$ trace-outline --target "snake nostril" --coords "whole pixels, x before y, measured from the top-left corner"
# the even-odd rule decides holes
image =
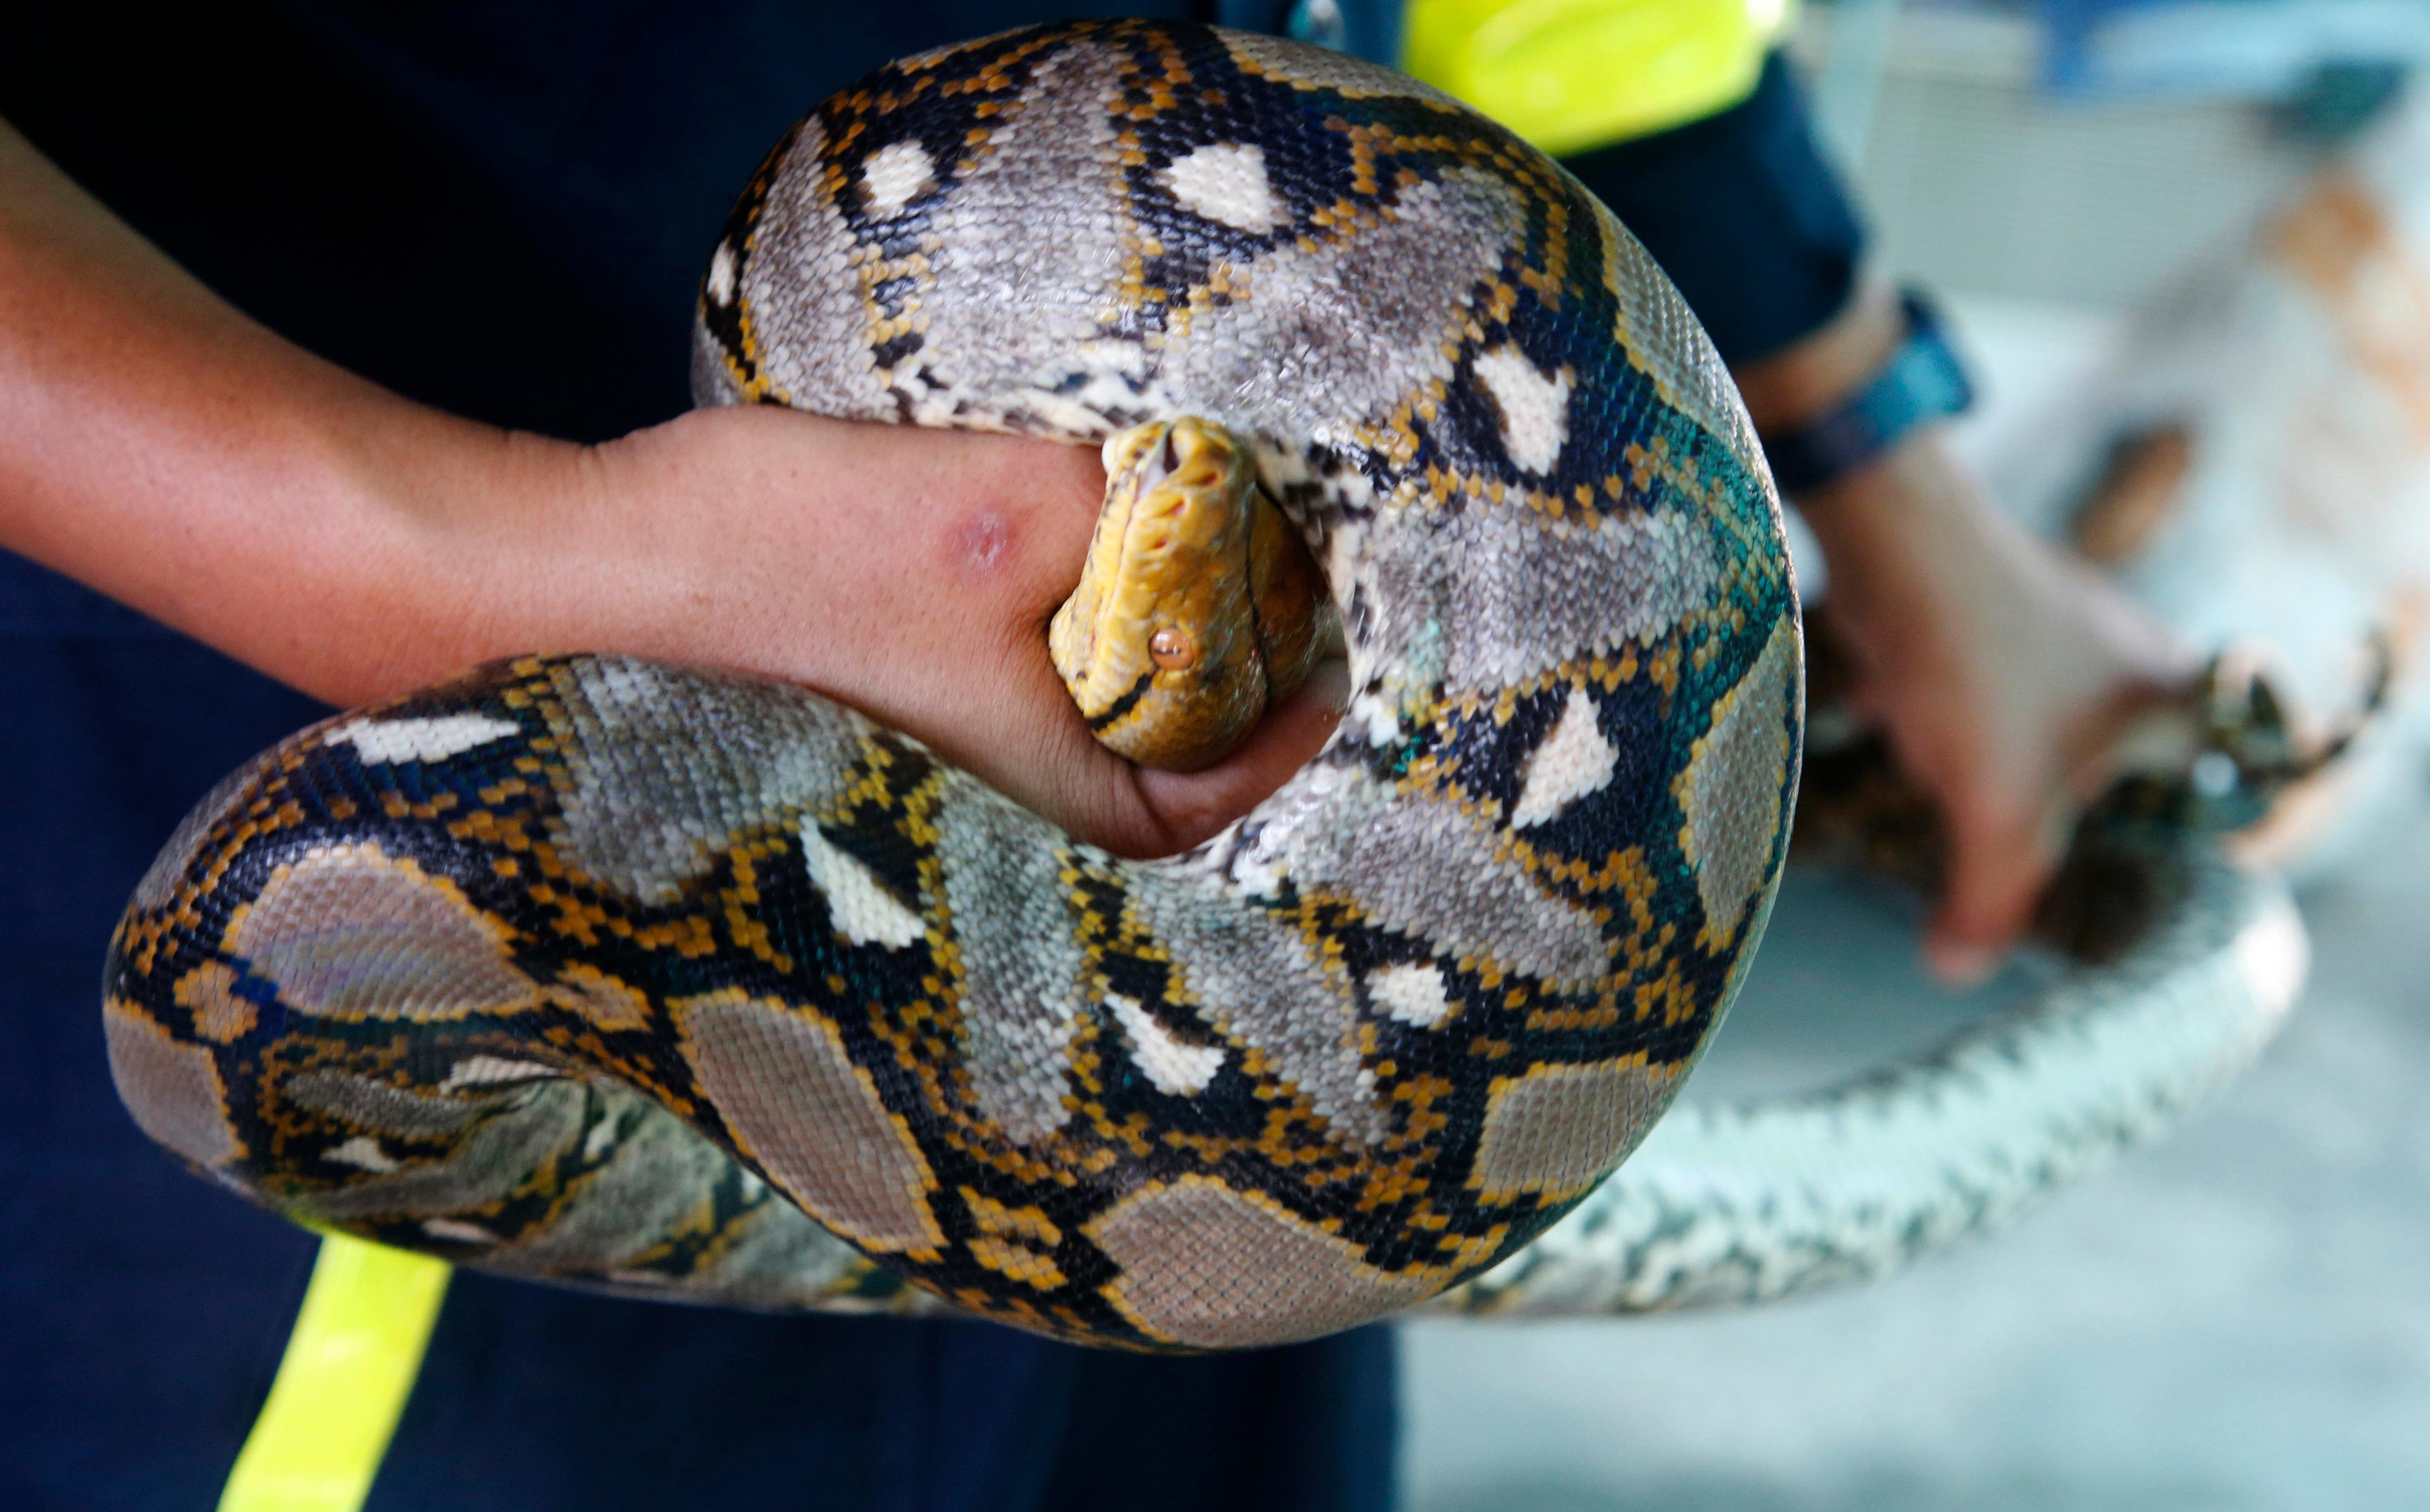
[[[1178,451],[1174,441],[1172,430],[1168,429],[1164,437],[1162,460],[1164,472],[1169,474],[1179,468],[1180,462]]]

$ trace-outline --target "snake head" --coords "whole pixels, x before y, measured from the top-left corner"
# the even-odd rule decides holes
[[[1273,700],[1291,690],[1306,674],[1317,645],[1315,572],[1289,524],[1258,486],[1247,450],[1223,427],[1205,420],[1185,418],[1133,426],[1105,443],[1107,490],[1079,585],[1053,618],[1048,645],[1056,666],[1099,741],[1140,764],[1188,771],[1210,765],[1240,743]]]

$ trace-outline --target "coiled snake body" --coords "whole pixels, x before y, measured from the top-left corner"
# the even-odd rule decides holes
[[[1171,861],[1127,863],[1074,841],[902,738],[805,690],[713,673],[583,656],[505,664],[303,732],[207,797],[141,887],[112,945],[105,1016],[118,1081],[146,1131],[226,1184],[299,1220],[508,1272],[756,1306],[894,1304],[904,1279],[960,1308],[1093,1343],[1207,1349],[1309,1337],[1411,1305],[1522,1250],[1606,1177],[1658,1118],[1729,1004],[1771,906],[1799,768],[1800,634],[1777,507],[1738,401],[1698,327],[1639,247],[1575,182],[1510,134],[1393,73],[1264,36],[1117,22],[1024,30],[898,63],[829,99],[781,141],[737,205],[704,281],[694,362],[701,401],[787,404],[850,419],[1009,430],[1097,444],[1139,423],[1192,417],[1228,434],[1315,554],[1343,623],[1355,696],[1316,761],[1216,841]]]

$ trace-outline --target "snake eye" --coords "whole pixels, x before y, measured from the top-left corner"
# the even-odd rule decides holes
[[[1197,660],[1198,649],[1187,632],[1175,626],[1166,626],[1155,631],[1149,642],[1150,658],[1160,668],[1173,670],[1188,668]]]

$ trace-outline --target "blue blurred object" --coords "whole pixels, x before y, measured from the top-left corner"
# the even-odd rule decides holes
[[[2189,95],[2282,99],[2320,95],[2329,115],[2339,113],[2360,96],[2385,97],[2409,69],[2430,56],[2430,5],[2421,0],[2033,0],[2046,29],[2045,81],[2053,91],[2075,96]]]

